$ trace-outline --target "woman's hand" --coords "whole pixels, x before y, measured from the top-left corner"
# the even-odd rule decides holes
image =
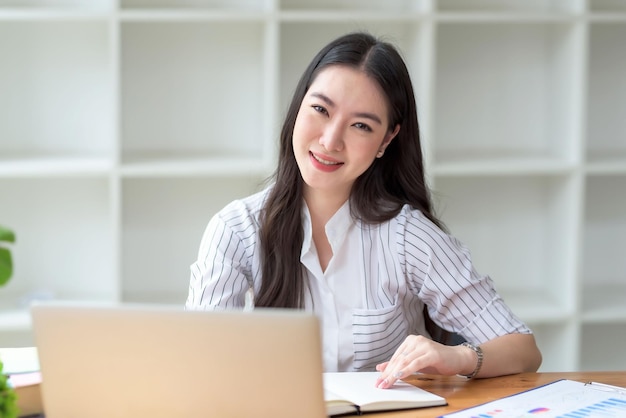
[[[376,369],[382,373],[375,385],[380,388],[390,388],[396,380],[406,377],[415,372],[446,375],[470,375],[476,367],[478,359],[477,354],[472,349],[462,345],[452,346],[446,346],[435,342],[426,337],[411,335],[402,343],[388,362],[378,364]],[[525,372],[535,372],[541,364],[542,357],[532,334],[512,333],[495,338],[480,345],[484,355],[484,360],[477,377],[490,377]]]
[[[462,346],[446,346],[420,335],[409,335],[398,348],[389,361],[380,364],[375,368],[382,373],[376,383],[377,388],[390,388],[396,380],[406,377],[416,372],[445,375],[470,374],[475,368],[478,358],[472,349]]]

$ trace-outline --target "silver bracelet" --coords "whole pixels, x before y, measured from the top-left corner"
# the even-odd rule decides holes
[[[469,348],[475,352],[477,356],[477,363],[475,369],[468,375],[460,375],[472,380],[479,372],[481,368],[483,361],[483,353],[482,349],[478,346],[476,346],[468,342],[463,342],[461,345]]]

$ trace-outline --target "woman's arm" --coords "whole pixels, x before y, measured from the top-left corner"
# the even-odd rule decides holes
[[[186,303],[186,309],[193,310],[204,310],[232,308],[243,308],[245,303],[245,295],[251,284],[250,263],[251,256],[248,250],[254,246],[240,237],[242,233],[252,230],[251,222],[241,222],[241,218],[226,218],[220,213],[212,218],[203,235],[196,262],[191,265],[191,275],[189,285],[189,291]],[[248,239],[253,239],[255,234],[248,234]]]
[[[426,337],[410,335],[400,346],[388,362],[376,366],[381,373],[376,385],[381,388],[390,388],[396,380],[417,372],[447,375],[470,375],[476,368],[478,360],[477,354],[470,348],[461,345],[455,346],[446,346],[433,341]],[[525,372],[536,371],[540,366],[542,358],[532,334],[524,334],[516,333],[497,337],[480,345],[483,353],[483,362],[475,377],[490,377]]]
[[[480,346],[483,351],[483,363],[480,371],[476,377],[490,377],[525,372],[536,372],[542,361],[542,357],[532,334],[508,334],[486,342]],[[471,370],[468,372],[464,371],[462,374],[470,374]]]

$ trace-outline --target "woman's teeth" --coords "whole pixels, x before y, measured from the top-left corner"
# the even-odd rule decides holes
[[[342,164],[339,162],[334,162],[325,160],[316,155],[317,154],[312,153],[312,156],[319,162],[325,165],[337,165]]]

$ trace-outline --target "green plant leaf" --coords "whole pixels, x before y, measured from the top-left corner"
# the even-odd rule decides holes
[[[17,397],[15,392],[9,385],[7,380],[7,376],[2,373],[3,365],[0,359],[0,417],[5,418],[16,418],[19,416],[19,412],[17,404]]]
[[[15,243],[15,235],[13,231],[7,228],[0,225],[0,241]]]
[[[0,286],[6,284],[12,275],[13,270],[13,266],[11,254],[9,250],[5,248],[0,248]]]

